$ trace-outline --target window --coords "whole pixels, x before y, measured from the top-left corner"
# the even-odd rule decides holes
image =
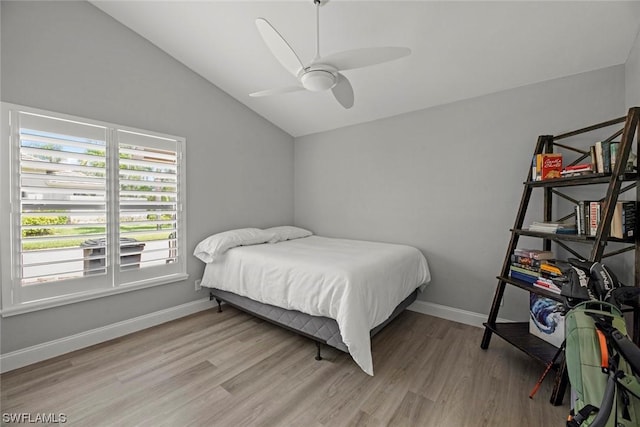
[[[6,315],[148,286],[186,279],[184,204],[185,185],[183,169],[185,141],[181,138],[7,104],[3,104],[2,179],[2,207],[2,314]]]

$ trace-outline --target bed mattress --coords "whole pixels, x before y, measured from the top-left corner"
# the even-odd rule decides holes
[[[417,288],[422,288],[431,278],[426,260],[420,251],[411,246],[311,236],[293,240],[233,248],[206,266],[201,286],[219,289],[269,305],[336,320],[343,341],[354,360],[367,374],[373,375],[370,338],[370,331],[390,317],[396,307]]]

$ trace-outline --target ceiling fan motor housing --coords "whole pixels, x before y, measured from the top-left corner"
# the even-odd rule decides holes
[[[336,85],[337,81],[335,74],[329,71],[325,70],[318,69],[316,70],[310,70],[304,73],[300,78],[300,80],[304,88],[310,91],[317,92],[327,90],[332,88]]]

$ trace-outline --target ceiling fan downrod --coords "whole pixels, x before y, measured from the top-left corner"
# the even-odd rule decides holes
[[[316,53],[315,57],[313,61],[320,59],[320,40],[319,19],[319,9],[321,5],[321,0],[314,0],[314,4],[316,5]]]

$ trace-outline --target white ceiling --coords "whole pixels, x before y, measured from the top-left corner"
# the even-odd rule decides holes
[[[330,0],[320,11],[320,50],[323,54],[363,47],[406,46],[413,51],[409,57],[363,69],[344,71],[355,91],[355,105],[349,110],[342,109],[330,92],[298,92],[262,98],[249,98],[251,92],[296,84],[295,80],[271,54],[259,35],[254,22],[258,16],[267,19],[291,45],[304,63],[315,55],[315,7],[312,0],[262,1],[107,1],[90,2],[145,38],[265,118],[295,137],[378,119],[524,85],[625,63],[640,26],[640,2],[594,1],[467,1],[368,1]]]

